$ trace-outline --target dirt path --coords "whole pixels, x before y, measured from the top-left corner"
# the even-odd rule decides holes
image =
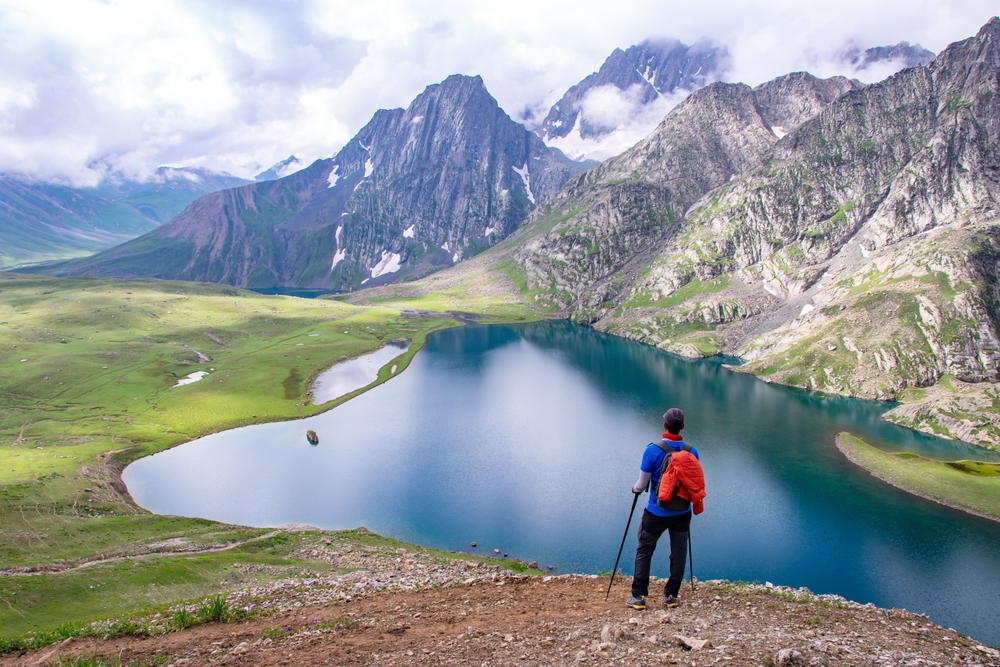
[[[55,565],[24,566],[0,569],[0,577],[25,576],[63,573],[77,570],[95,565],[125,560],[134,560],[154,557],[175,556],[188,556],[229,551],[253,542],[265,540],[284,532],[279,529],[261,535],[237,542],[228,543],[224,545],[204,547],[150,549],[139,552],[112,556],[98,555],[78,560],[71,564],[63,566]]]
[[[685,583],[680,608],[666,610],[656,601],[644,613],[628,609],[621,603],[628,593],[628,579],[616,583],[609,602],[603,601],[607,580],[581,576],[543,577],[516,576],[418,591],[377,594],[347,602],[306,606],[256,620],[227,624],[213,623],[150,638],[122,638],[96,644],[97,654],[120,659],[120,664],[192,666],[201,665],[533,665],[870,665],[1000,665],[1000,653],[908,612],[820,600],[803,592],[715,583],[699,585],[693,594]],[[36,652],[0,657],[0,667],[57,663],[60,658],[94,654],[95,640],[83,638]]]

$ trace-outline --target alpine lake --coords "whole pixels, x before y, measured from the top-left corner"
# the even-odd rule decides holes
[[[667,407],[682,407],[687,417],[686,440],[699,449],[707,480],[706,509],[692,523],[693,564],[696,578],[769,582],[927,614],[934,621],[995,646],[1000,644],[1000,524],[917,498],[882,482],[847,461],[835,447],[836,434],[845,430],[882,449],[913,452],[939,459],[1000,460],[999,454],[966,444],[927,436],[882,421],[886,404],[819,395],[769,384],[724,368],[725,359],[690,360],[564,321],[523,325],[466,326],[432,333],[404,373],[328,412],[298,421],[257,425],[214,434],[133,463],[123,474],[134,500],[151,511],[256,526],[304,523],[332,530],[362,526],[384,535],[436,548],[494,555],[493,549],[558,573],[610,571],[622,536],[644,446],[660,437],[661,417]],[[626,576],[631,572],[641,507],[637,507],[620,565]],[[653,558],[653,575],[667,576],[669,543],[664,539]],[[307,428],[316,431],[321,443],[313,447],[305,438]]]

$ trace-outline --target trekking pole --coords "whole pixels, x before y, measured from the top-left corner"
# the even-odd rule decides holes
[[[690,584],[693,592],[695,586],[694,580],[693,565],[693,552],[691,544],[691,533],[689,527],[688,549],[689,553],[690,571]]]
[[[611,579],[606,596],[606,601],[608,600],[622,552],[636,504],[640,493],[633,492],[634,496],[627,523],[619,551],[614,566],[613,566]]]

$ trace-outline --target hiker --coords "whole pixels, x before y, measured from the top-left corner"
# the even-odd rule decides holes
[[[679,432],[685,427],[683,411],[672,407],[663,416],[665,432],[660,443],[651,443],[645,448],[641,462],[639,480],[632,486],[632,493],[639,494],[650,488],[650,496],[641,518],[631,594],[625,604],[636,610],[645,610],[649,582],[650,562],[658,540],[665,531],[669,531],[670,547],[670,576],[664,589],[664,605],[675,608],[679,603],[678,596],[684,576],[693,501],[695,514],[703,510],[701,500],[704,496],[704,482],[697,450],[684,442]],[[674,482],[674,490],[665,485],[663,493],[658,493],[662,476]],[[691,452],[682,455],[678,452]]]

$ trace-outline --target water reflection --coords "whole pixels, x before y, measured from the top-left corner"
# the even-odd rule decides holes
[[[313,385],[312,392],[314,405],[320,405],[367,386],[377,380],[379,370],[408,349],[412,341],[408,339],[401,342],[388,342],[382,347],[372,352],[353,359],[337,363],[319,375]],[[395,373],[395,365],[389,371]]]

